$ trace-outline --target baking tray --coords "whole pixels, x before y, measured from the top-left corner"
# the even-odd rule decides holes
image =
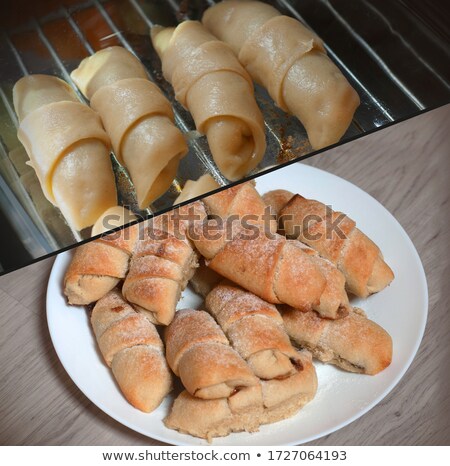
[[[211,156],[205,137],[199,137],[191,116],[175,99],[172,88],[162,77],[160,61],[152,46],[148,32],[153,25],[173,26],[186,19],[199,19],[205,9],[215,2],[203,0],[92,0],[84,2],[69,0],[30,3],[17,1],[3,20],[0,48],[0,208],[9,224],[2,229],[0,274],[89,238],[89,230],[78,232],[69,228],[58,210],[45,199],[32,169],[25,165],[26,155],[16,137],[17,122],[12,103],[13,84],[24,75],[36,73],[52,74],[66,80],[84,101],[70,77],[70,72],[77,67],[82,59],[100,49],[113,45],[121,45],[134,53],[144,64],[153,80],[170,100],[174,108],[176,124],[189,138],[189,153],[180,163],[178,174],[169,191],[144,211],[138,211],[133,188],[127,173],[111,153],[119,194],[119,201],[143,217],[161,212],[171,207],[185,181],[209,172],[222,187],[229,183],[219,172]],[[448,36],[429,16],[423,18],[416,2],[399,1],[333,0],[281,0],[270,2],[281,11],[302,21],[314,30],[324,39],[328,53],[360,95],[361,104],[340,144],[450,101]],[[256,97],[265,117],[267,150],[263,160],[251,176],[264,171],[275,165],[286,163],[313,155],[303,127],[298,120],[278,109],[264,90],[256,85]],[[16,242],[16,259],[9,257],[7,247],[13,234]]]

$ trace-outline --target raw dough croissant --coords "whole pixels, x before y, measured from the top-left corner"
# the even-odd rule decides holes
[[[174,202],[174,206],[175,205],[214,190],[220,187],[220,186],[210,174],[205,174],[196,180],[187,180],[182,190],[179,195]]]
[[[92,108],[100,114],[106,130],[111,138],[113,149],[118,159],[128,170],[136,190],[138,202],[141,209],[145,208],[168,189],[176,174],[180,160],[187,152],[187,146],[181,132],[174,124],[174,115],[170,104],[156,85],[149,81],[144,67],[134,55],[120,47],[111,47],[100,51],[82,61],[78,68],[72,72],[71,76],[84,95],[90,99]]]
[[[318,149],[337,142],[346,131],[360,102],[357,94],[337,67],[328,57],[321,39],[298,21],[288,16],[283,16],[273,7],[262,2],[230,0],[219,3],[209,8],[205,13],[202,20],[207,29],[217,37],[230,45],[254,80],[264,86],[279,107],[297,116],[305,127],[312,147]]]
[[[20,122],[18,137],[24,146],[30,159],[30,164],[35,170],[46,198],[61,210],[68,223],[73,229],[78,230],[91,226],[104,211],[117,203],[115,181],[110,158],[110,141],[102,126],[99,116],[87,106],[81,103],[67,83],[55,77],[43,75],[31,75],[23,78],[16,83],[13,90],[14,104]]]
[[[164,76],[174,87],[177,100],[192,113],[198,131],[206,135],[214,160],[224,176],[231,180],[236,180],[244,176],[257,166],[264,154],[266,147],[263,118],[254,98],[251,78],[241,65],[227,44],[219,41],[207,31],[198,21],[185,21],[176,28],[153,28],[152,33],[153,44],[161,59]]]

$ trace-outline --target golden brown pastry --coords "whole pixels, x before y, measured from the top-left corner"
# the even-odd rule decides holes
[[[151,322],[158,324],[167,325],[172,321],[178,301],[189,280],[192,276],[198,264],[197,255],[188,239],[188,230],[191,224],[195,224],[202,221],[206,216],[203,205],[198,201],[152,219],[144,232],[143,237],[138,240],[130,265],[130,269],[124,283],[122,291],[125,298],[134,305],[137,310],[144,313]]]
[[[292,416],[306,404],[314,398],[317,388],[317,377],[309,352],[302,351],[297,354],[302,368],[294,376],[279,380],[261,381],[260,384],[238,392],[229,398],[211,399],[206,400],[195,397],[184,391],[176,399],[169,414],[164,421],[166,427],[211,441],[215,437],[225,436],[232,432],[252,432],[257,431],[260,425],[276,422]]]
[[[173,85],[177,100],[191,112],[198,131],[206,135],[214,160],[224,176],[231,180],[236,180],[244,176],[257,166],[264,154],[266,147],[263,117],[256,103],[253,93],[253,85],[250,77],[241,65],[227,44],[219,41],[213,36],[197,21],[185,21],[176,28],[152,28],[152,39],[154,47],[161,59],[164,77]]]
[[[255,295],[229,282],[224,281],[215,287],[207,296],[205,302],[206,309],[216,320],[229,340],[232,346],[247,363],[254,373],[261,379],[266,380],[287,378],[297,373],[297,352],[292,346],[283,326],[283,321],[275,305],[267,303]]]
[[[287,307],[283,307],[282,312],[283,321],[287,332],[295,344],[312,352],[313,356],[324,362],[334,364],[348,371],[375,375],[390,365],[392,358],[392,340],[390,336],[382,327],[370,320],[359,310],[351,311],[348,316],[337,320],[322,319],[313,311],[305,313]]]
[[[139,207],[144,209],[154,200],[162,195],[170,186],[176,174],[180,160],[187,152],[187,145],[180,130],[174,125],[174,117],[172,107],[156,85],[149,81],[144,67],[134,55],[121,47],[111,47],[99,51],[82,61],[78,68],[72,72],[71,76],[84,95],[89,98],[92,108],[98,112],[107,132],[110,136],[113,148],[119,162],[125,166],[129,172],[136,190]]]
[[[336,266],[326,259],[322,258],[316,251],[302,243],[298,242],[299,246],[306,253],[310,255],[311,259],[319,268],[327,280],[327,284],[321,298],[320,304],[315,310],[323,317],[334,319],[342,317],[348,314],[349,310],[351,309],[345,287],[345,277],[336,267]],[[282,219],[280,219],[280,214],[285,206],[295,195],[287,190],[278,189],[267,193],[263,195],[264,202],[271,208],[271,212],[275,215],[279,234],[285,235]]]
[[[294,195],[294,194],[289,191],[282,189],[276,189],[278,190],[273,190],[266,193],[262,196],[263,200],[267,206],[269,206],[273,215],[278,219],[281,210],[289,201]]]
[[[317,251],[320,255],[334,264],[344,275],[348,291],[359,297],[366,297],[383,289],[393,280],[394,274],[384,260],[380,249],[363,233],[357,228],[354,221],[340,212],[333,211],[324,204],[318,201],[306,199],[299,195],[295,195],[283,209],[280,214],[280,220],[287,236],[298,239]],[[330,228],[331,223],[337,225],[337,229]]]
[[[258,386],[259,381],[236,351],[231,348],[225,335],[211,316],[206,312],[189,309],[185,309],[177,312],[171,324],[165,330],[166,355],[168,364],[175,374],[179,376],[186,390],[193,396],[204,399],[228,398],[233,396],[239,391],[244,391],[249,387]]]
[[[60,209],[68,224],[75,230],[81,230],[94,224],[101,213],[117,203],[115,181],[110,158],[110,141],[102,126],[99,116],[87,106],[81,103],[67,83],[55,77],[43,75],[29,75],[19,80],[13,88],[14,106],[20,122],[18,137],[24,146],[30,159],[29,164],[34,168],[46,198]]]
[[[123,298],[118,290],[112,290],[97,302],[91,314],[91,321],[100,350],[107,364],[112,370],[115,378],[126,399],[136,408],[145,412],[150,412],[157,408],[171,389],[172,385],[171,374],[164,356],[164,349],[163,344],[155,327],[142,315],[136,312]]]
[[[261,385],[256,385],[229,398],[203,399],[193,396],[185,390],[176,398],[169,414],[164,420],[165,427],[176,430],[182,433],[205,439],[210,443],[214,437],[224,437],[233,432],[254,432],[259,430],[261,414],[263,410]]]
[[[342,272],[338,270],[336,266],[326,259],[320,256],[316,251],[300,242],[298,242],[298,246],[307,254],[309,255],[312,261],[318,268],[326,279],[326,285],[320,299],[320,303],[315,309],[323,318],[334,319],[342,318],[348,314],[351,308],[346,290],[346,281]]]
[[[313,148],[318,149],[337,142],[346,131],[360,102],[358,95],[337,67],[328,57],[322,41],[318,36],[298,21],[290,17],[281,15],[275,8],[262,2],[230,0],[219,3],[209,8],[205,13],[202,20],[207,29],[220,39],[230,44],[240,61],[255,81],[265,87],[277,105],[282,109],[298,117],[307,130],[309,140]]]
[[[197,229],[193,240],[196,247],[205,258],[208,266],[215,271],[265,300],[272,303],[296,303],[297,308],[305,310],[315,309],[319,306],[321,296],[326,286],[326,279],[308,255],[301,248],[296,241],[289,241],[277,234],[267,237],[263,231],[254,226],[250,229],[246,229],[237,222],[226,220],[218,224],[214,220],[210,220]]]
[[[134,225],[128,228],[110,234],[77,247],[64,279],[64,293],[67,297],[69,304],[84,305],[97,301],[116,286],[127,275],[130,259],[138,237],[139,225]]]
[[[244,226],[249,225],[260,225],[264,230],[275,233],[277,230],[277,225],[262,198],[256,189],[254,181],[249,181],[226,189],[204,198],[202,200],[206,207],[208,214],[225,219],[232,216],[235,220],[240,219]]]

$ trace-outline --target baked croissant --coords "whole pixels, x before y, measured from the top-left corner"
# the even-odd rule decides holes
[[[291,308],[283,307],[281,312],[286,330],[293,342],[300,347],[305,348],[312,352],[313,356],[324,362],[334,364],[348,371],[375,375],[390,365],[392,358],[392,340],[390,336],[381,326],[370,320],[359,310],[351,311],[346,317],[336,320],[322,319],[314,311],[303,313]]]
[[[86,305],[96,301],[103,297],[118,284],[120,280],[124,279],[128,271],[129,263],[138,237],[139,225],[134,225],[120,231],[115,232],[79,246],[75,250],[73,257],[64,277],[64,293],[67,297],[69,304]]]
[[[310,255],[311,259],[318,267],[326,279],[327,283],[321,297],[321,301],[319,305],[315,310],[323,317],[333,319],[344,317],[348,313],[351,308],[345,286],[345,276],[338,270],[336,266],[326,259],[322,258],[316,251],[302,243],[298,242],[299,246],[306,253]],[[269,191],[263,195],[263,200],[270,208],[275,217],[278,224],[278,234],[285,234],[280,216],[281,211],[294,196],[294,194],[286,190],[278,189],[280,190]]]
[[[228,43],[237,55],[240,61],[255,81],[265,87],[276,104],[282,109],[298,117],[306,129],[310,143],[315,150],[337,142],[346,131],[360,102],[358,95],[337,67],[328,57],[321,39],[297,20],[287,16],[283,16],[275,8],[262,2],[230,0],[219,3],[206,10],[202,20],[207,29],[220,39]]]
[[[144,231],[144,236],[138,240],[130,265],[130,269],[123,286],[122,291],[125,298],[134,305],[137,310],[145,314],[150,321],[157,324],[167,325],[172,321],[178,300],[198,265],[197,255],[188,239],[188,230],[190,226],[202,221],[206,216],[203,206],[199,201],[179,208],[175,210],[152,219],[149,225]]]
[[[260,381],[260,384],[240,391],[228,398],[210,399],[203,399],[192,396],[187,391],[183,391],[176,399],[169,414],[164,421],[166,427],[211,441],[215,437],[225,436],[232,432],[240,432],[245,431],[252,432],[257,431],[260,425],[276,422],[290,417],[300,410],[303,406],[313,399],[317,390],[317,377],[309,352],[299,351],[297,356],[302,368],[293,376],[279,380]]]
[[[237,392],[234,396],[227,398],[204,399],[193,396],[187,391],[182,391],[175,400],[168,416],[164,419],[164,423],[167,428],[176,430],[182,433],[205,439],[210,443],[214,437],[224,437],[233,432],[253,432],[258,431],[263,410],[261,386],[259,384]]]
[[[214,160],[224,176],[231,180],[240,179],[256,167],[264,155],[266,147],[263,117],[255,101],[251,78],[241,65],[227,44],[220,42],[205,29],[198,21],[185,21],[176,28],[161,28],[157,27],[152,29],[152,39],[154,47],[161,59],[164,77],[173,85],[177,100],[191,112],[198,131],[206,135]]]
[[[265,193],[262,197],[266,205],[270,207],[272,213],[278,220],[280,212],[294,195],[294,194],[289,191],[282,189],[277,189]]]
[[[245,360],[256,376],[265,380],[286,378],[293,375],[297,372],[297,352],[292,346],[283,326],[283,321],[275,305],[267,303],[257,296],[230,283],[222,282],[207,295],[205,302],[206,309],[216,320],[229,340],[232,346],[241,356]]]
[[[244,391],[249,387],[258,386],[259,381],[236,351],[231,348],[225,335],[211,316],[207,312],[187,309],[177,312],[171,324],[165,330],[166,355],[168,364],[175,374],[179,376],[186,390],[193,396],[204,399],[212,399],[233,397],[238,391]]]
[[[319,201],[306,199],[296,194],[280,212],[280,220],[287,236],[298,239],[317,251],[322,256],[334,264],[344,275],[348,291],[359,297],[364,298],[385,288],[394,278],[393,272],[385,262],[379,247],[357,228],[354,221],[340,212],[333,211]],[[339,230],[329,229],[330,224],[336,224]],[[312,221],[306,222],[307,218]]]
[[[90,99],[91,107],[99,113],[106,130],[111,138],[113,149],[120,163],[126,167],[134,184],[139,207],[143,210],[154,200],[162,195],[170,186],[176,174],[180,160],[187,152],[187,145],[180,130],[174,125],[174,117],[172,107],[156,85],[149,81],[144,67],[134,55],[121,47],[116,46],[101,50],[82,61],[77,69],[72,72],[71,76],[83,94]]]
[[[107,364],[112,370],[115,378],[126,399],[136,408],[146,412],[150,412],[157,408],[171,389],[172,383],[170,371],[164,356],[164,349],[163,344],[155,327],[142,315],[136,312],[123,298],[118,290],[113,290],[98,301],[94,307],[91,316],[91,322],[101,352]]]
[[[115,180],[110,159],[110,141],[102,126],[99,116],[87,106],[81,103],[67,83],[55,77],[43,75],[29,75],[19,80],[15,85],[13,91],[14,106],[20,122],[18,136],[30,159],[29,164],[34,168],[45,196],[51,203],[59,208],[70,226],[75,230],[81,230],[94,224],[98,217],[108,208],[117,204]]]
[[[209,196],[203,198],[202,200],[206,207],[208,214],[225,219],[232,216],[237,220],[238,218],[245,225],[258,225],[268,231],[276,233],[277,229],[277,225],[272,216],[264,201],[256,189],[254,181],[249,181],[226,189]]]
[[[271,303],[297,303],[295,307],[299,309],[308,310],[317,308],[320,303],[321,296],[326,286],[326,280],[319,269],[295,241],[289,241],[276,233],[269,239],[264,231],[254,226],[250,229],[246,229],[238,223],[231,222],[228,218],[219,225],[213,220],[208,221],[196,229],[193,241],[197,249],[206,259],[208,267],[267,301]]]

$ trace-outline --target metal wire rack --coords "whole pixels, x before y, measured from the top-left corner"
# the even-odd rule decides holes
[[[82,2],[67,0],[55,7],[3,31],[0,43],[0,167],[0,208],[5,212],[15,212],[13,229],[32,258],[61,249],[88,237],[88,232],[72,232],[58,211],[40,195],[34,176],[24,165],[24,156],[16,137],[17,121],[12,102],[12,87],[21,76],[34,73],[54,74],[65,80],[74,88],[81,100],[85,101],[70,78],[70,73],[83,58],[106,46],[121,45],[136,55],[146,66],[150,77],[170,100],[174,108],[176,123],[189,137],[189,153],[181,162],[178,175],[169,191],[144,211],[138,211],[133,188],[127,173],[112,155],[120,201],[142,215],[160,212],[172,204],[185,180],[195,179],[207,171],[222,185],[229,183],[220,173],[211,156],[205,138],[197,135],[191,115],[174,99],[172,88],[162,77],[160,62],[151,44],[149,30],[154,24],[173,25],[186,19],[199,19],[204,9],[215,2],[208,0],[91,0]],[[341,143],[449,100],[450,91],[445,72],[436,54],[448,54],[444,45],[422,23],[417,26],[434,48],[434,55],[419,54],[407,35],[397,32],[392,24],[396,22],[377,6],[378,2],[331,0],[280,0],[271,2],[284,13],[297,18],[312,28],[325,40],[328,53],[360,95],[361,103],[349,128]],[[258,169],[262,171],[275,164],[307,156],[311,151],[304,128],[299,121],[276,108],[265,91],[257,86],[255,95],[266,120],[267,151]],[[388,41],[382,34],[395,41],[395,47],[382,47]],[[416,85],[418,80],[427,84],[427,88]],[[357,21],[358,15],[365,15],[362,21]],[[401,53],[402,63],[397,62]]]

